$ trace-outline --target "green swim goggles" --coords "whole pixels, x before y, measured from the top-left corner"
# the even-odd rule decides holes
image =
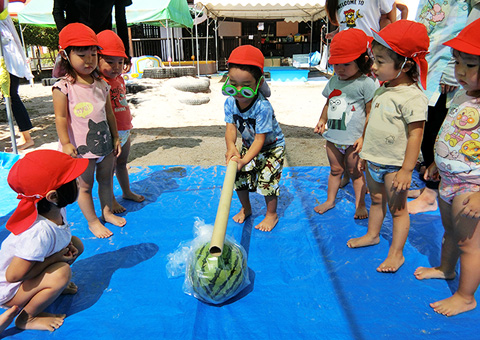
[[[227,79],[224,84],[222,88],[222,92],[224,95],[235,96],[239,93],[244,97],[247,98],[252,98],[256,96],[262,79],[263,79],[263,75],[257,83],[257,86],[255,90],[249,87],[243,87],[239,90],[234,86],[230,84],[229,83],[229,77],[227,77]]]

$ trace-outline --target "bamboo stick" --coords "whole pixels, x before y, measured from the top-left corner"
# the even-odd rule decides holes
[[[233,194],[233,190],[237,169],[237,162],[233,160],[230,160],[226,172],[216,217],[209,250],[211,255],[217,257],[222,254],[225,237],[231,202]]]

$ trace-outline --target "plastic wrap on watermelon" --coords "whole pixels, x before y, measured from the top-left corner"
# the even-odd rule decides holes
[[[195,239],[191,241],[189,245],[186,243],[181,243],[176,252],[169,254],[169,262],[167,265],[167,274],[171,277],[178,276],[180,272],[185,271],[185,278],[183,289],[185,293],[207,303],[216,304],[220,304],[232,298],[250,284],[247,262],[247,255],[243,247],[232,238],[227,235],[224,245],[222,255],[218,256],[212,256],[209,251],[211,235],[214,227],[210,225],[206,225],[198,219],[195,223],[196,235]]]

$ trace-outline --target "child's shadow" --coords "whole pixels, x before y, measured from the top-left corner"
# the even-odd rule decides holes
[[[124,199],[121,194],[121,189],[118,189],[120,193],[117,198],[117,200],[127,211],[118,215],[125,216],[128,212],[132,212],[140,210],[145,206],[156,201],[159,196],[164,192],[173,190],[179,188],[179,184],[177,183],[176,178],[182,178],[186,176],[187,172],[184,167],[172,167],[166,169],[155,171],[147,175],[147,178],[135,182],[132,180],[134,175],[130,175],[132,191],[145,197],[144,201],[140,203]],[[118,184],[114,181],[115,189],[118,193],[117,188]]]
[[[119,268],[130,268],[153,257],[158,252],[159,248],[155,243],[142,243],[135,245],[127,246],[117,250],[100,254],[75,262],[72,267],[72,280],[78,287],[78,293],[74,295],[62,295],[46,310],[55,313],[65,313],[69,316],[75,314],[91,307],[99,300],[105,290],[109,285],[112,276]]]

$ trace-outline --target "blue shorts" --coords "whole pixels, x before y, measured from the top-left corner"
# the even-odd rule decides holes
[[[130,137],[130,131],[132,130],[120,130],[118,131],[119,137],[120,143],[122,148],[126,143],[127,142],[129,137]]]
[[[401,169],[401,166],[384,165],[375,163],[373,162],[367,161],[367,165],[369,173],[373,180],[379,183],[384,183],[384,176],[387,174],[397,172]]]

